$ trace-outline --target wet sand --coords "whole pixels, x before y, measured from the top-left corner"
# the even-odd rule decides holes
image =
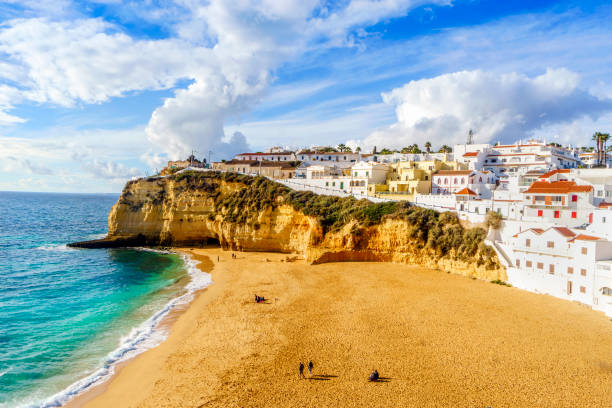
[[[301,261],[283,262],[285,254],[237,253],[238,259],[218,249],[196,249],[191,255],[213,261],[213,284],[199,295],[177,319],[166,342],[128,362],[101,392],[78,404],[90,407],[339,407],[391,407],[395,406],[460,407],[612,407],[612,322],[602,314],[579,304],[420,267],[383,263],[337,263],[312,266]],[[298,364],[311,359],[315,364],[313,378],[298,379]],[[384,380],[370,384],[366,377],[376,368]],[[271,300],[265,304],[256,304],[253,299],[255,292]]]

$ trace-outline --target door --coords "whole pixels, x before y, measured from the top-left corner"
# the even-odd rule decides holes
[[[567,284],[567,293],[568,295],[572,293],[572,281],[568,281]]]

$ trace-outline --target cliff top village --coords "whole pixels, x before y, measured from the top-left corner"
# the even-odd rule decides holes
[[[488,239],[508,273],[508,282],[517,287],[581,302],[612,316],[612,153],[605,146],[605,141],[597,143],[597,148],[563,146],[538,140],[526,140],[507,145],[467,143],[441,147],[435,150],[426,142],[424,152],[416,145],[393,151],[386,149],[364,153],[358,147],[355,151],[344,145],[292,150],[274,146],[263,152],[236,154],[232,160],[208,163],[191,157],[184,161],[169,162],[162,175],[190,169],[204,171],[212,170],[267,177],[296,190],[305,190],[325,195],[352,196],[378,202],[401,200],[439,211],[455,211],[463,222],[474,224],[484,223],[489,212],[494,212],[501,219],[500,228],[490,231]]]

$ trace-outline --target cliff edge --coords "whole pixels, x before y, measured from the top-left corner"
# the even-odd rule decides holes
[[[483,228],[463,228],[454,213],[439,213],[399,202],[373,204],[366,200],[317,195],[309,192],[295,191],[265,178],[214,172],[186,172],[163,178],[146,178],[128,182],[109,215],[109,232],[106,239],[70,244],[77,247],[161,246],[196,246],[219,243],[223,248],[240,251],[256,251],[296,253],[313,263],[345,261],[385,261],[417,264],[489,280],[506,280],[505,269],[501,266],[493,249],[483,243],[487,233]]]

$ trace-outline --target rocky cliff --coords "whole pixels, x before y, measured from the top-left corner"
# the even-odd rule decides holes
[[[485,279],[506,279],[506,274],[492,249],[484,245],[485,231],[480,228],[464,229],[452,213],[441,214],[400,203],[373,204],[365,200],[314,195],[308,192],[297,192],[263,178],[207,172],[181,174],[164,178],[141,179],[127,183],[118,201],[109,214],[109,232],[106,239],[72,244],[87,247],[131,246],[137,245],[189,246],[219,243],[223,248],[241,251],[267,251],[299,254],[312,263],[339,261],[386,261],[418,264]]]

